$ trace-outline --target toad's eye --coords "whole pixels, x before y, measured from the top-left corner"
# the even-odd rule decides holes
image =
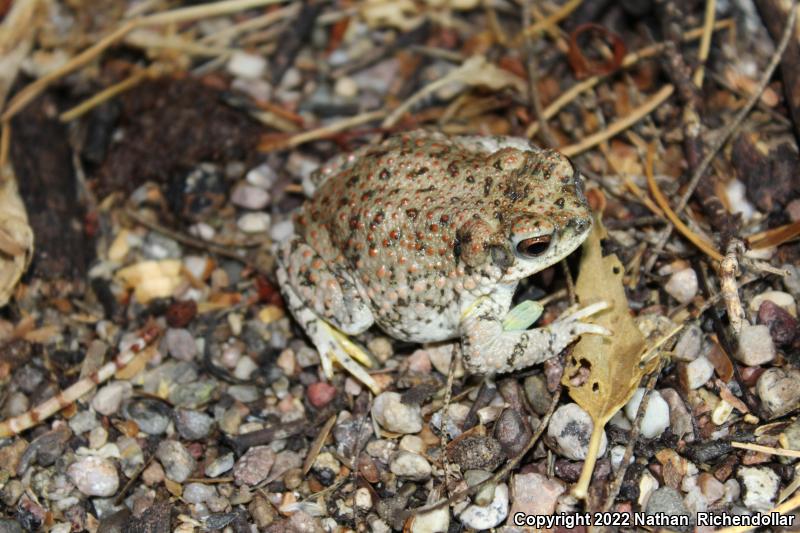
[[[549,249],[551,241],[551,235],[543,235],[526,239],[519,242],[516,247],[517,252],[524,257],[537,257],[542,255]]]

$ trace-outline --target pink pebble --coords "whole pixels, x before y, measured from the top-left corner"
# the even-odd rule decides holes
[[[310,404],[317,408],[323,407],[332,401],[336,394],[336,388],[328,383],[324,382],[316,382],[311,384],[307,388],[307,394]]]

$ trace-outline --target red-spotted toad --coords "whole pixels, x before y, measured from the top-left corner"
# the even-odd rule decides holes
[[[449,137],[440,133],[418,131],[392,136],[379,145],[367,146],[322,168],[314,177],[319,187],[295,218],[295,235],[278,249],[278,278],[290,310],[319,350],[325,363],[328,355],[339,356],[341,338],[328,324],[349,335],[360,334],[375,323],[396,340],[427,342],[460,338],[466,368],[473,373],[492,374],[523,368],[555,356],[582,333],[608,334],[604,328],[577,320],[595,311],[580,312],[544,327],[528,330],[505,331],[503,324],[519,281],[563,259],[587,238],[592,221],[578,172],[567,158],[557,152],[535,148],[523,139],[508,137]]]

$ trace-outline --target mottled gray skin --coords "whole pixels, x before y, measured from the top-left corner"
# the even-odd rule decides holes
[[[528,331],[504,331],[502,326],[518,282],[566,257],[586,239],[591,227],[591,212],[583,195],[580,176],[569,160],[558,152],[536,149],[522,139],[507,137],[449,137],[439,133],[417,131],[391,137],[379,145],[367,146],[322,168],[314,177],[319,187],[295,218],[295,235],[280,248],[278,278],[290,309],[322,352],[326,341],[319,338],[317,320],[323,320],[352,336],[376,324],[395,339],[419,343],[461,338],[465,365],[473,373],[492,374],[526,367],[554,356],[583,332],[602,333],[601,329],[573,318]]]

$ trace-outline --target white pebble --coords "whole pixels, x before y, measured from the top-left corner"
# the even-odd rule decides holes
[[[372,409],[373,415],[378,423],[387,430],[399,433],[418,433],[422,428],[423,422],[419,405],[410,405],[402,403],[400,394],[393,392],[384,392],[375,398]]]
[[[748,509],[756,511],[766,511],[770,509],[774,506],[780,483],[778,475],[772,470],[766,467],[743,467],[738,468],[737,477],[741,483],[743,491],[742,501]]]
[[[501,484],[495,488],[494,498],[491,503],[485,506],[469,505],[459,516],[460,521],[467,527],[477,530],[485,530],[493,528],[499,525],[508,516],[509,500],[509,493],[507,485]]]
[[[669,406],[658,391],[652,391],[650,395],[646,410],[643,416],[639,427],[642,436],[646,438],[653,438],[659,436],[669,425]],[[632,422],[634,421],[645,391],[645,388],[639,388],[634,394],[625,407],[625,416]]]
[[[267,206],[270,200],[270,194],[261,188],[246,184],[240,184],[234,188],[231,194],[231,202],[235,205],[246,209],[255,210],[260,210]]]
[[[349,77],[343,76],[337,80],[334,86],[334,92],[339,96],[345,98],[354,98],[358,93],[358,86],[354,79]]]
[[[260,78],[265,72],[267,65],[266,59],[264,57],[240,51],[236,51],[232,55],[228,62],[227,69],[234,76],[253,79],[254,78]]]
[[[553,415],[547,431],[548,437],[556,443],[559,453],[565,457],[576,461],[585,459],[588,451],[588,445],[594,425],[592,420],[588,413],[575,403],[569,403],[558,408]],[[607,445],[607,437],[603,430],[598,456],[602,456],[605,452]]]
[[[114,464],[111,460],[97,457],[89,456],[81,459],[72,464],[68,469],[68,475],[80,492],[86,495],[91,496],[109,497],[115,494],[118,488],[119,482],[117,470]]]
[[[713,375],[714,371],[714,367],[710,360],[706,357],[702,356],[688,363],[683,364],[680,368],[680,377],[681,381],[690,391],[698,388],[705,384]]]
[[[429,478],[432,470],[430,464],[423,456],[409,451],[403,450],[396,452],[390,463],[390,469],[396,476],[407,479],[418,481],[422,481]]]
[[[274,184],[277,179],[277,175],[270,165],[263,163],[247,171],[245,179],[249,184],[268,191]]]
[[[126,381],[114,381],[99,389],[92,400],[92,406],[96,412],[106,416],[111,415],[117,412],[123,400],[131,397],[133,393],[131,383]]]
[[[694,270],[690,268],[685,268],[672,274],[670,278],[664,287],[665,291],[683,305],[692,301],[696,294],[698,289],[698,282],[696,274]]]
[[[237,221],[237,226],[242,232],[250,234],[261,234],[266,232],[270,226],[271,218],[269,214],[261,212],[244,213]]]
[[[733,354],[737,360],[748,366],[755,366],[767,363],[773,360],[776,354],[775,349],[769,329],[766,325],[751,325],[747,324],[743,326],[739,336],[739,349]]]
[[[244,380],[249,380],[251,375],[258,367],[251,357],[241,357],[237,362],[235,367],[233,371],[234,376],[239,379]]]
[[[754,215],[756,211],[754,206],[747,200],[746,193],[746,188],[744,184],[736,178],[728,181],[726,188],[726,194],[730,207],[731,213],[741,213],[744,221],[750,220]]]

